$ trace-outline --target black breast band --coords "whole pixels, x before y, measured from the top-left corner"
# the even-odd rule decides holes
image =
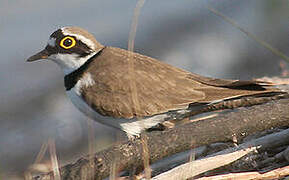
[[[90,63],[99,55],[100,55],[100,54],[104,48],[98,52],[93,56],[88,59],[84,64],[74,71],[66,75],[65,75],[64,79],[64,83],[66,90],[67,91],[71,90],[75,85],[80,78],[81,78],[83,74],[87,69]]]

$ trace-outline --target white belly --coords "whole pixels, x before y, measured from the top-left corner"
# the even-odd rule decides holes
[[[70,91],[66,91],[66,92],[68,96],[71,100],[74,105],[82,112],[89,117],[96,121],[109,126],[120,129],[124,131],[128,134],[128,136],[132,135],[137,136],[144,130],[154,126],[161,122],[163,122],[166,117],[168,117],[169,116],[165,114],[161,114],[150,117],[139,119],[134,118],[132,119],[114,118],[107,116],[103,116],[92,109],[76,92],[76,88],[72,88]]]
[[[82,112],[87,116],[103,124],[117,128],[121,128],[120,127],[119,125],[121,120],[116,119],[105,116],[103,116],[92,109],[80,96],[76,93],[74,88],[73,87],[70,91],[66,91],[66,93],[74,105]]]

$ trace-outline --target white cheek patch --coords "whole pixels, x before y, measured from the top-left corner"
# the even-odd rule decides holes
[[[53,61],[59,65],[63,71],[65,75],[66,75],[74,71],[80,67],[89,59],[96,54],[96,52],[84,57],[79,57],[79,55],[72,53],[74,54],[63,54],[57,53],[59,54],[52,54],[47,58]]]
[[[53,37],[49,39],[47,44],[50,46],[55,47],[56,42],[56,38],[53,38]]]

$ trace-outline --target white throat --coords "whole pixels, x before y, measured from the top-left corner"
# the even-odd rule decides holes
[[[65,75],[69,74],[74,71],[78,69],[80,67],[89,59],[96,54],[98,53],[96,52],[94,52],[84,57],[80,57],[76,54],[52,54],[47,58],[53,61],[57,64],[58,64],[60,68],[61,68]]]

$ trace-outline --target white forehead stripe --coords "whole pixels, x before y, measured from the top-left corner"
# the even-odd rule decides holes
[[[56,38],[51,37],[50,39],[49,37],[48,44],[49,45],[53,47],[55,47],[56,39]]]
[[[85,44],[92,49],[95,49],[95,45],[94,42],[87,38],[79,34],[72,33],[64,27],[65,28],[61,28],[62,32],[65,36],[73,36],[77,38],[77,39],[81,41]]]

